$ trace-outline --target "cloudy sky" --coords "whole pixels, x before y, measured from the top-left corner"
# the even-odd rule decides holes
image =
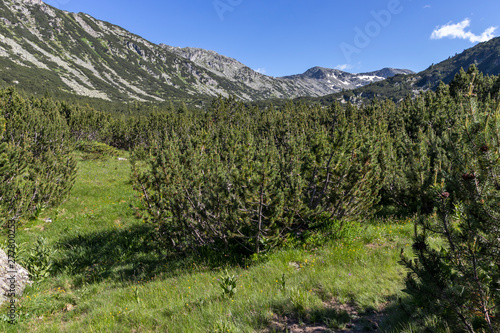
[[[500,35],[500,1],[494,0],[379,0],[161,0],[44,0],[49,4],[58,8],[74,12],[85,12],[99,19],[116,24],[152,42],[184,47],[188,46],[209,49],[237,59],[252,68],[268,75],[277,76],[301,73],[313,66],[337,68],[356,73],[371,71],[385,67],[406,68],[417,72],[479,43]]]

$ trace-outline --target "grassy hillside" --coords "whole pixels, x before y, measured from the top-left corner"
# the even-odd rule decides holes
[[[401,295],[404,271],[397,262],[402,247],[407,251],[413,226],[410,220],[360,221],[361,233],[353,233],[342,242],[330,242],[318,248],[313,242],[299,249],[291,248],[249,259],[223,256],[207,253],[191,257],[175,257],[156,248],[151,241],[153,236],[153,226],[145,224],[136,216],[134,193],[129,181],[129,162],[112,157],[101,160],[88,160],[78,152],[78,177],[70,198],[57,209],[43,211],[38,219],[24,223],[18,231],[17,241],[22,249],[30,249],[35,243],[38,236],[45,238],[53,268],[51,277],[28,288],[18,304],[19,322],[13,327],[7,321],[5,304],[0,310],[4,319],[0,324],[0,330],[4,332],[29,331],[34,332],[246,332],[284,330],[286,326],[314,325],[334,330],[349,327],[372,328],[380,318],[376,315]],[[219,282],[226,273],[236,281],[236,293],[225,297]],[[380,323],[388,329],[399,327],[390,317]],[[26,251],[20,258],[28,256]]]

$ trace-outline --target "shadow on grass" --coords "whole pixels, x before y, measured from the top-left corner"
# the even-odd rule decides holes
[[[352,321],[352,315],[347,311],[343,309],[335,309],[327,306],[320,308],[308,309],[296,304],[291,304],[294,302],[287,302],[285,303],[277,303],[273,304],[274,314],[268,328],[272,332],[288,332],[299,327],[302,329],[308,328],[310,330],[317,331],[334,330],[348,328]]]
[[[108,230],[64,238],[56,246],[58,253],[54,263],[54,270],[56,274],[67,274],[73,277],[77,286],[86,283],[93,283],[108,279],[123,281],[136,281],[149,279],[161,275],[167,277],[179,275],[194,270],[214,270],[226,266],[238,266],[246,264],[247,260],[244,256],[239,255],[227,254],[209,249],[199,249],[198,253],[190,254],[170,252],[159,247],[155,241],[157,234],[154,226],[145,224],[136,226],[126,229],[120,229]]]
[[[430,313],[424,309],[418,309],[412,301],[410,296],[404,296],[402,299],[400,298],[393,297],[385,310],[386,316],[382,326],[383,332],[392,333],[407,333],[440,332],[447,332],[440,318],[436,321],[432,313]]]
[[[299,302],[289,299],[271,304],[275,314],[270,324],[269,328],[273,332],[287,332],[293,327],[297,327],[313,329],[347,330],[361,332],[383,332],[387,333],[414,332],[432,332],[426,329],[421,317],[416,315],[416,309],[412,306],[409,297],[402,300],[394,295],[386,298],[387,305],[378,309],[372,308],[367,308],[361,311],[353,303],[339,304],[334,301],[328,302],[324,302],[322,307],[308,308]]]

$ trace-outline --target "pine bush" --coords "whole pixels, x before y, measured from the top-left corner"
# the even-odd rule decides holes
[[[422,217],[415,228],[415,241],[413,245],[415,258],[402,257],[402,262],[409,270],[406,282],[406,292],[412,296],[417,305],[442,318],[456,331],[477,332],[500,332],[499,308],[500,302],[500,167],[500,104],[489,103],[479,104],[473,94],[472,82],[469,91],[463,101],[464,115],[461,124],[461,137],[458,141],[451,140],[447,143],[452,152],[452,169],[448,172],[441,172],[442,180],[433,186],[436,200],[435,214],[427,218]]]

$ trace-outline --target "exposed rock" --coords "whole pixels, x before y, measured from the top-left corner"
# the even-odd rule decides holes
[[[97,38],[101,37],[101,34],[100,34],[90,27],[81,17],[81,15],[86,15],[84,14],[75,14],[77,13],[73,14],[74,19],[77,21],[84,30],[87,33],[91,36],[95,38]]]
[[[32,284],[32,282],[29,278],[29,272],[23,267],[16,263],[9,262],[9,259],[7,255],[4,251],[0,249],[0,287],[1,291],[0,300],[0,304],[6,301],[10,301],[9,293],[15,291],[14,294],[16,298],[22,296],[24,289],[27,284]]]
[[[39,0],[17,0],[17,2],[26,3],[26,4],[35,5],[42,5],[44,4],[43,1]]]
[[[70,311],[74,310],[75,306],[72,304],[66,304],[63,310],[65,312],[70,312]]]
[[[276,78],[259,73],[232,58],[221,55],[213,51],[190,47],[182,48],[159,44],[163,48],[169,51],[187,59],[219,76],[223,76],[234,82],[242,83],[250,89],[258,91],[261,99],[273,97],[284,98],[307,96],[321,96],[341,91],[343,89],[353,89],[374,82],[380,81],[397,74],[411,74],[413,71],[387,68],[377,71],[366,73],[354,74],[338,70],[319,67],[313,67],[302,74],[280,77]],[[242,95],[238,95],[246,100]]]
[[[50,88],[108,100],[164,101],[173,98],[202,98],[233,95],[243,100],[259,100],[271,98],[291,98],[305,96],[321,96],[345,89],[350,89],[385,77],[365,74],[361,79],[354,74],[339,72],[339,80],[330,75],[310,76],[304,74],[283,78],[277,78],[261,74],[236,60],[211,51],[195,48],[182,48],[154,44],[120,27],[96,19],[87,14],[66,12],[48,5],[39,0],[12,0],[0,2],[0,25],[8,27],[0,38],[0,58],[31,69],[32,82],[27,77],[20,80],[14,71],[7,70],[7,65],[2,72],[4,79],[17,80],[21,86],[36,86],[45,80],[50,82]],[[13,17],[17,19],[11,23]]]

